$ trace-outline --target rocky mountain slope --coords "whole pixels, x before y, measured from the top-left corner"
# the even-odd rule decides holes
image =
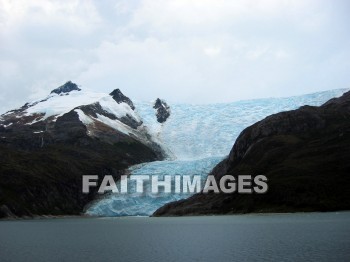
[[[211,173],[218,180],[224,175],[265,175],[268,179],[269,191],[265,194],[213,194],[207,194],[199,193],[187,199],[167,204],[155,212],[153,216],[170,216],[259,212],[321,211],[342,210],[350,210],[350,92],[346,92],[342,97],[331,99],[320,107],[304,106],[299,109],[275,114],[268,117],[245,129],[238,137],[228,157],[215,167]]]
[[[44,99],[31,103],[26,104],[20,108],[7,112],[0,117],[0,217],[43,215],[69,215],[80,214],[83,210],[85,205],[95,197],[95,191],[87,195],[82,193],[82,175],[97,175],[101,177],[108,174],[118,178],[128,166],[140,163],[164,159],[166,154],[159,142],[151,136],[137,113],[131,100],[118,89],[108,94],[84,92],[75,84],[70,81],[53,91]]]

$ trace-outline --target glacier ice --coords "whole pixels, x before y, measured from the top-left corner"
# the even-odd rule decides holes
[[[158,208],[169,202],[178,200],[191,196],[185,193],[173,194],[164,193],[160,192],[156,194],[151,192],[151,186],[149,182],[144,183],[145,190],[144,193],[135,193],[135,182],[128,183],[128,194],[117,193],[113,194],[108,194],[94,204],[87,210],[87,214],[102,216],[148,216],[154,212]],[[159,175],[160,181],[164,175],[170,175],[172,176],[185,174],[190,176],[199,175],[205,177],[211,170],[223,157],[211,157],[197,160],[172,160],[158,161],[135,166],[131,168],[131,173],[133,176],[148,175]],[[117,182],[117,187],[120,188],[120,182]]]
[[[233,145],[235,140],[243,129],[269,115],[283,111],[295,109],[304,105],[318,106],[330,99],[341,95],[347,90],[339,89],[300,96],[285,98],[275,98],[241,101],[231,103],[203,105],[181,104],[170,104],[171,114],[167,121],[162,124],[157,122],[152,102],[138,102],[134,103],[138,114],[151,134],[167,148],[173,154],[174,160],[159,161],[135,166],[129,169],[132,175],[199,175],[206,176],[216,164],[228,154]],[[185,194],[164,194],[154,195],[148,190],[143,195],[127,194],[109,194],[97,201],[87,210],[87,214],[103,216],[149,216],[158,208],[169,202],[189,197]]]

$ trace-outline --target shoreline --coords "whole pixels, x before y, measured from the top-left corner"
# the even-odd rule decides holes
[[[48,215],[29,217],[23,217],[1,218],[0,222],[7,221],[36,221],[43,220],[48,221],[46,220],[67,219],[115,219],[138,218],[150,218],[154,219],[171,218],[205,218],[222,217],[226,217],[233,216],[231,217],[246,216],[262,216],[281,215],[304,214],[315,214],[338,213],[345,213],[350,212],[350,210],[340,210],[336,211],[309,211],[301,212],[303,211],[289,212],[259,212],[245,213],[227,214],[197,215],[175,216],[102,216],[80,215],[62,215],[56,216]]]

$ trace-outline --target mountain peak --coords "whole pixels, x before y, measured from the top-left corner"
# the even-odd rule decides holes
[[[160,98],[157,98],[154,104],[154,108],[156,108],[156,109],[162,106],[163,102]]]
[[[110,97],[111,95],[113,99],[119,104],[123,102],[128,104],[131,108],[132,109],[134,110],[135,108],[135,106],[134,106],[132,101],[119,90],[121,89],[116,89],[110,93]]]
[[[68,93],[75,90],[77,91],[81,91],[81,89],[74,83],[70,81],[67,82],[63,85],[51,91],[51,95],[53,93],[59,94],[64,93]]]

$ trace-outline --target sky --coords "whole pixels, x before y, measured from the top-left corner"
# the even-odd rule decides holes
[[[60,0],[56,1],[34,0],[0,0],[0,112],[15,108],[29,101],[45,97],[53,89],[70,80],[78,84],[82,89],[108,93],[117,88],[132,99],[149,101],[159,97],[171,102],[196,103],[216,103],[258,98],[289,96],[333,89],[350,87],[350,1],[344,0],[118,0],[114,1],[104,0]]]

